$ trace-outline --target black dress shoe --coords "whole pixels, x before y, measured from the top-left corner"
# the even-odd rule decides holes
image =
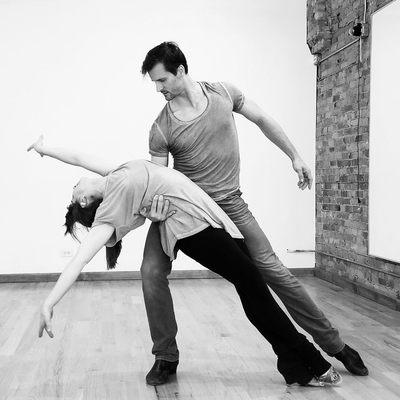
[[[353,349],[346,344],[342,351],[333,355],[337,359],[342,362],[348,371],[355,375],[364,376],[368,375],[368,369],[364,364],[358,352]]]
[[[153,366],[146,376],[146,380],[147,384],[154,386],[164,384],[168,382],[170,376],[176,373],[177,366],[179,361],[170,362],[165,360],[156,360]]]

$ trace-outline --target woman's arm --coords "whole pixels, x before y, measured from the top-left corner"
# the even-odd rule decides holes
[[[59,160],[66,163],[84,168],[88,170],[104,176],[117,167],[117,165],[112,164],[97,157],[79,152],[78,151],[57,147],[50,147],[44,144],[44,138],[42,134],[38,139],[38,140],[27,148],[27,151],[34,150],[43,157],[44,156],[48,156]]]
[[[53,312],[53,308],[61,299],[71,287],[84,267],[107,242],[115,230],[111,225],[103,224],[92,228],[87,236],[80,246],[76,254],[66,267],[60,276],[56,284],[44,302],[41,311],[39,331],[39,337],[41,337],[44,329],[45,329],[49,336],[53,337],[51,325],[51,319]]]

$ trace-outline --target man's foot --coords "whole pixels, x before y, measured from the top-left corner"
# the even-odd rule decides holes
[[[333,355],[337,359],[342,362],[348,371],[355,375],[364,376],[368,375],[368,369],[364,364],[358,352],[353,349],[346,344],[342,351]]]
[[[170,362],[165,360],[156,360],[153,366],[146,376],[146,380],[147,384],[154,386],[164,384],[168,382],[170,376],[176,373],[177,366],[179,361]]]
[[[338,386],[342,383],[342,378],[339,373],[335,370],[333,366],[331,366],[327,372],[318,377],[314,377],[306,386],[313,386],[317,387],[330,386]]]

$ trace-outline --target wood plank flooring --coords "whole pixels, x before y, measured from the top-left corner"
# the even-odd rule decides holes
[[[368,400],[400,400],[400,313],[346,291],[316,278],[301,278],[303,283],[320,306],[339,329],[343,338],[361,353],[370,370],[370,377],[352,377],[336,360],[328,358],[342,372],[343,382],[341,388],[287,388],[276,368],[276,359],[269,345],[245,318],[236,294],[229,284],[219,279],[171,280],[171,286],[179,328],[178,340],[181,354],[177,377],[169,384],[153,388],[144,383],[145,374],[152,365],[151,344],[141,291],[141,281],[78,282],[54,310],[54,339],[37,337],[39,306],[54,283],[28,283],[0,284],[0,400],[51,399],[81,400],[165,399],[240,400],[258,399],[269,400],[276,399],[327,400],[331,399]]]

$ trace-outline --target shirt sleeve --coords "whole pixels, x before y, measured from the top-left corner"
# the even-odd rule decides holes
[[[233,111],[235,112],[239,112],[243,106],[245,100],[245,96],[244,95],[237,87],[230,83],[226,82],[221,82],[221,84],[228,95],[233,106]]]
[[[112,246],[130,231],[140,226],[145,222],[145,218],[139,214],[132,215],[133,205],[133,195],[126,185],[124,177],[116,176],[111,176],[107,184],[107,195],[97,209],[94,222],[93,221],[92,227],[103,224],[107,224],[114,227],[114,233],[106,245],[108,246]]]
[[[168,146],[168,142],[165,133],[161,129],[157,121],[155,121],[152,126],[150,130],[149,139],[149,153],[153,156],[160,157],[164,157],[168,156],[169,150]]]

